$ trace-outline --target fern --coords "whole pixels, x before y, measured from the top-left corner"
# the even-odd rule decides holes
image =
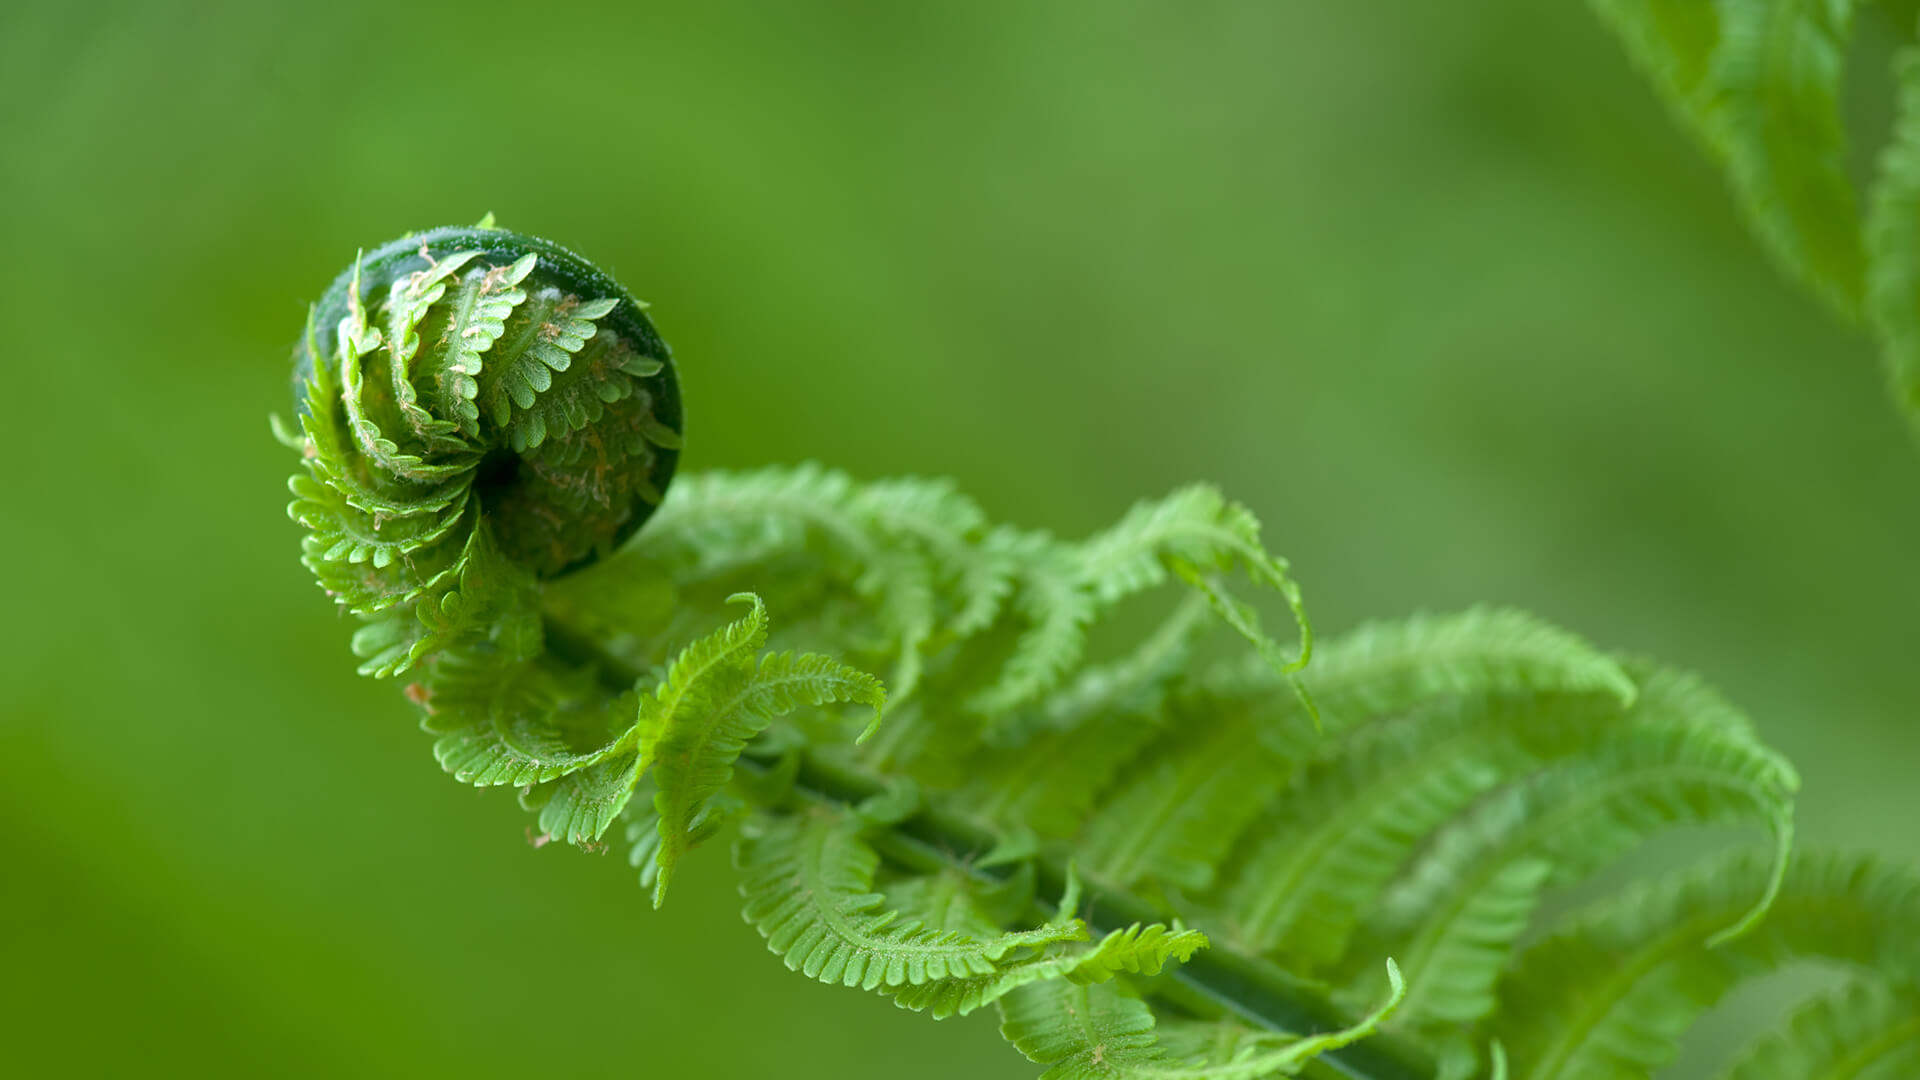
[[[1890,390],[1906,418],[1920,432],[1920,178],[1920,74],[1912,49],[1903,50],[1893,64],[1896,123],[1864,200],[1857,195],[1846,167],[1848,140],[1843,105],[1844,61],[1853,27],[1854,0],[1591,0],[1596,11],[1616,31],[1678,118],[1724,168],[1747,221],[1780,265],[1849,321],[1864,314],[1880,345]]]
[[[822,981],[868,989],[910,987],[999,974],[1028,958],[1027,952],[1059,942],[1085,939],[1087,931],[1075,918],[982,939],[901,919],[898,911],[881,909],[885,897],[872,889],[880,857],[858,837],[859,819],[818,812],[800,819],[761,820],[740,846],[738,858],[747,903],[746,915],[790,968]]]
[[[1771,971],[1790,961],[1818,960],[1857,967],[1869,975],[1909,984],[1920,971],[1913,932],[1920,913],[1920,884],[1868,861],[1833,857],[1806,858],[1794,866],[1768,920],[1744,940],[1716,949],[1708,944],[1719,926],[1749,903],[1750,892],[1771,873],[1763,863],[1743,856],[1716,862],[1680,879],[1641,887],[1619,901],[1604,904],[1525,955],[1501,996],[1503,1008],[1492,1029],[1511,1054],[1515,1078],[1633,1075],[1656,1068],[1671,1058],[1680,1032],[1742,979]]]
[[[1868,309],[1883,345],[1890,388],[1898,403],[1912,415],[1920,415],[1920,50],[1908,48],[1896,59],[1895,72],[1898,90],[1895,130],[1881,157],[1879,179],[1870,197],[1864,242],[1869,256]]]
[[[1185,1061],[1171,1057],[1155,1037],[1155,1015],[1145,1004],[1106,987],[1045,982],[1013,994],[1003,1012],[1002,1034],[1033,1062],[1049,1066],[1042,1080],[1082,1080],[1121,1076],[1145,1080],[1244,1080],[1294,1074],[1314,1058],[1370,1034],[1397,1005],[1405,989],[1397,969],[1389,960],[1387,969],[1393,992],[1387,1003],[1349,1029],[1305,1038],[1266,1038],[1237,1042],[1224,1054],[1197,1054]]]
[[[842,702],[871,704],[877,724],[885,696],[874,678],[821,655],[782,653],[763,656],[755,667],[751,652],[765,636],[765,611],[755,596],[753,614],[727,631],[747,649],[728,648],[697,674],[683,677],[684,657],[667,679],[676,692],[657,695],[658,711],[642,714],[642,726],[651,729],[651,741],[643,735],[639,767],[654,762],[655,808],[660,817],[655,904],[661,903],[675,864],[694,843],[712,832],[711,800],[726,788],[736,759],[749,741],[775,718],[802,708]],[[675,682],[682,678],[706,683],[695,700]]]
[[[616,824],[656,905],[701,845],[731,833],[747,918],[787,966],[825,984],[868,989],[938,1018],[997,1007],[1006,1038],[1050,1077],[1259,1078],[1324,1067],[1370,1078],[1632,1076],[1666,1059],[1679,1032],[1738,980],[1804,957],[1846,965],[1862,989],[1814,1005],[1740,1076],[1797,1053],[1825,1068],[1898,1068],[1913,1039],[1904,1019],[1920,975],[1920,887],[1898,870],[1819,854],[1788,860],[1797,777],[1744,716],[1697,679],[1596,647],[1520,612],[1484,609],[1371,623],[1316,647],[1287,563],[1265,550],[1252,512],[1201,486],[1137,505],[1113,527],[1081,542],[996,525],[945,481],[863,482],[813,466],[681,478],[661,500],[679,440],[673,372],[636,303],[560,249],[482,228],[412,238],[363,258],[309,320],[292,513],[317,580],[362,623],[353,645],[370,675],[405,674],[438,762],[461,784],[516,787],[545,838],[599,851]],[[1702,826],[1744,839],[1681,885],[1643,885],[1544,937],[1543,910],[1651,837]],[[1183,594],[1141,641],[1091,656],[1089,631],[1123,602],[1162,586]],[[1283,648],[1260,628],[1259,597],[1295,618],[1301,643]],[[1700,98],[1718,69],[1674,60],[1672,80]],[[1234,656],[1204,668],[1194,659],[1218,643]]]
[[[1920,990],[1910,986],[1894,989],[1880,983],[1853,981],[1841,991],[1819,997],[1794,1015],[1786,1032],[1759,1040],[1727,1073],[1729,1080],[1890,1080],[1920,1074]]]

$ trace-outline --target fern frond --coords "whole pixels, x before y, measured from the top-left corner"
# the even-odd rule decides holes
[[[1247,717],[1234,711],[1208,715],[1195,705],[1192,712],[1171,722],[1168,736],[1143,754],[1139,766],[1109,794],[1086,827],[1080,851],[1082,861],[1099,879],[1125,888],[1147,881],[1190,891],[1207,890],[1232,843],[1286,778],[1277,761],[1265,753]]]
[[[1066,729],[1098,715],[1116,713],[1149,718],[1158,714],[1175,682],[1183,678],[1196,642],[1209,627],[1207,617],[1212,607],[1203,595],[1190,595],[1182,600],[1157,628],[1124,657],[1116,661],[1083,668],[1070,683],[1049,696],[1044,711],[1036,711],[1029,725],[1001,725],[999,731],[1015,737],[1036,727]]]
[[[336,490],[349,506],[370,516],[376,529],[388,520],[442,513],[457,500],[464,500],[470,487],[464,477],[429,486],[396,482],[379,474],[349,446],[352,438],[345,425],[339,386],[334,382],[331,366],[318,356],[314,338],[313,316],[310,311],[306,346],[315,375],[308,381],[307,394],[299,416],[302,439],[292,445],[301,450],[311,477]]]
[[[436,309],[428,328],[437,332],[435,345],[441,350],[432,368],[434,415],[446,418],[469,438],[479,435],[479,381],[490,350],[506,331],[506,321],[528,296],[520,286],[537,265],[537,256],[530,253],[511,264],[470,272],[460,280],[457,297]]]
[[[1846,169],[1846,143],[1840,110],[1846,37],[1850,29],[1853,0],[1733,0],[1720,4],[1720,42],[1711,67],[1710,135],[1724,159],[1734,189],[1753,227],[1785,270],[1801,280],[1844,318],[1857,318],[1863,293],[1865,263],[1858,210]]]
[[[859,524],[838,512],[853,485],[845,474],[810,464],[737,473],[714,471],[681,477],[645,531],[635,538],[632,551],[670,568],[681,582],[711,578],[739,566],[771,562],[780,554],[803,550],[811,539],[836,550],[849,562],[864,565],[871,554],[871,542]]]
[[[1920,990],[1910,985],[1892,989],[1873,981],[1853,980],[1838,991],[1824,994],[1794,1013],[1786,1030],[1766,1035],[1743,1053],[1724,1075],[1727,1080],[1893,1080],[1920,1075]]]
[[[556,840],[582,846],[594,845],[631,802],[638,784],[642,762],[639,754],[617,743],[595,754],[587,767],[574,769],[552,786],[538,819],[542,833]]]
[[[625,339],[598,333],[593,321],[606,315],[615,305],[608,299],[583,302],[565,296],[544,312],[545,317],[527,351],[485,389],[497,425],[504,427],[507,444],[517,453],[546,446],[547,441],[599,425],[608,411],[644,392],[636,381],[660,371],[660,361],[637,353]],[[644,436],[639,410],[626,422],[605,427],[630,439]],[[553,366],[562,354],[568,359],[563,368]],[[626,452],[636,453],[640,447],[627,447]]]
[[[630,795],[625,814],[627,821],[625,837],[628,849],[628,864],[638,871],[639,885],[651,895],[657,875],[658,852],[660,845],[659,816],[653,805],[652,776],[646,775],[638,779]]]
[[[996,682],[974,693],[967,703],[971,711],[988,716],[1006,713],[1033,701],[1057,684],[1082,659],[1086,630],[1097,614],[1097,602],[1086,581],[1073,548],[1046,534],[1000,528],[986,538],[986,549],[1014,566],[1014,608],[1026,623]]]
[[[937,871],[888,882],[883,889],[886,907],[936,930],[952,931],[976,937],[996,935],[1002,926],[1023,919],[1034,903],[1036,880],[1032,864],[1028,863],[1002,881],[993,881],[953,863],[942,867]]]
[[[1729,937],[1749,929],[1774,900],[1792,838],[1792,796],[1797,780],[1775,755],[1752,742],[1717,709],[1696,715],[1688,709],[1719,704],[1718,697],[1690,677],[1654,676],[1624,721],[1584,735],[1575,755],[1557,760],[1480,804],[1468,820],[1444,831],[1407,876],[1386,892],[1359,897],[1374,900],[1372,951],[1388,951],[1401,959],[1412,984],[1408,1017],[1453,1021],[1472,1020],[1493,1007],[1492,990],[1546,885],[1575,882],[1660,832],[1685,825],[1759,825],[1774,834],[1774,870],[1756,891],[1749,909],[1718,932]]]
[[[877,525],[886,534],[914,542],[928,553],[939,575],[949,583],[946,591],[954,597],[953,609],[944,621],[943,632],[957,641],[989,628],[1011,591],[1015,560],[1002,550],[980,542],[986,531],[986,516],[972,500],[958,493],[949,480],[909,480],[872,482],[859,488],[850,499],[851,512]]]
[[[703,708],[688,709],[683,695],[674,709],[643,721],[659,732],[651,748],[661,840],[654,903],[661,904],[677,861],[710,830],[701,820],[709,799],[726,787],[733,775],[733,766],[746,744],[775,718],[802,708],[837,703],[870,704],[877,726],[886,696],[872,676],[819,654],[795,655],[789,652],[763,656],[756,670],[747,655],[744,663],[716,665],[701,676],[712,685],[702,692]],[[764,630],[764,611],[755,597],[755,614]]]
[[[1620,36],[1631,58],[1654,83],[1679,121],[1710,151],[1714,142],[1708,127],[1704,89],[1720,39],[1720,5],[1689,0],[1589,0],[1598,15]]]
[[[684,711],[697,712],[712,706],[712,695],[726,673],[751,664],[765,643],[769,623],[765,605],[757,593],[729,596],[728,603],[748,603],[749,614],[685,646],[667,668],[657,687],[642,701],[640,749],[651,762],[655,755],[655,744],[664,732],[666,720]]]
[[[1847,319],[1859,314],[1866,264],[1854,195],[1845,168],[1845,139],[1840,110],[1845,46],[1854,0],[1734,0],[1713,4],[1679,0],[1592,0],[1596,11],[1613,27],[1680,120],[1727,169],[1731,185],[1750,224],[1781,268],[1807,285]]]
[[[642,385],[653,364],[635,309],[585,302],[532,276],[525,300],[503,307],[524,261],[484,270],[440,266],[390,296],[377,330],[354,289],[325,363],[312,324],[294,511],[320,581],[368,621],[354,641],[373,674],[422,671],[409,690],[444,768],[469,784],[514,786],[546,836],[593,849],[624,818],[630,857],[658,904],[686,852],[734,821],[746,916],[788,966],[824,983],[870,988],[937,1017],[1000,1005],[1008,1037],[1055,1077],[1241,1079],[1288,1074],[1323,1052],[1369,1080],[1464,1079],[1511,1047],[1516,1076],[1631,1075],[1664,1057],[1667,1040],[1735,980],[1800,955],[1836,958],[1894,982],[1920,977],[1920,885],[1828,860],[1786,864],[1796,778],[1740,713],[1695,679],[1600,653],[1578,638],[1517,612],[1483,609],[1369,625],[1321,649],[1312,673],[1333,738],[1310,732],[1311,704],[1284,696],[1313,641],[1285,562],[1264,551],[1253,515],[1204,486],[1142,504],[1083,544],[997,526],[943,480],[859,484],[817,466],[684,478],[646,532],[613,556],[678,442],[652,415],[677,416],[670,381]],[[1513,960],[1545,891],[1575,881],[1663,829],[1696,824],[1768,827],[1771,857],[1744,856],[1675,891],[1645,891]],[[1085,667],[1089,630],[1118,601],[1177,577],[1191,586],[1167,620],[1114,661]],[[1301,623],[1298,656],[1272,642],[1234,580],[1279,593]],[[1246,658],[1203,679],[1188,678],[1196,638],[1221,622],[1254,645]],[[858,749],[843,703],[883,704],[875,672],[890,667],[899,692],[881,737]],[[1705,103],[1711,76],[1675,69]],[[508,482],[491,468],[507,448],[519,451]],[[751,603],[744,618],[720,617],[723,597]],[[1348,1048],[1400,1009],[1377,1043]],[[1157,1025],[1152,1001],[1184,1015]],[[1352,1023],[1382,993],[1389,1005]]]
[[[1318,651],[1309,678],[1329,732],[1337,732],[1374,719],[1401,714],[1421,704],[1466,695],[1523,694],[1593,694],[1630,705],[1637,693],[1635,683],[1622,666],[1578,637],[1518,610],[1474,608],[1444,616],[1424,613],[1397,620],[1369,622],[1324,644]],[[1230,664],[1210,674],[1207,684],[1220,693],[1241,698],[1270,695],[1277,682],[1250,658]]]
[[[968,808],[970,814],[1006,833],[1027,828],[1046,838],[1067,838],[1077,833],[1093,811],[1098,796],[1108,788],[1116,775],[1162,732],[1154,723],[1139,717],[1112,714],[1091,718],[1065,730],[1044,731],[1020,746],[986,749],[968,761],[966,784],[954,801]],[[1072,762],[1072,768],[1060,768],[1061,762]]]
[[[1107,982],[1123,974],[1156,976],[1170,963],[1184,963],[1198,950],[1207,947],[1208,939],[1201,932],[1176,924],[1171,927],[1160,923],[1145,925],[1139,923],[1111,932],[1096,945],[1082,955],[1070,957],[1072,963],[1064,969],[1065,977],[1077,983]]]
[[[1895,128],[1882,154],[1867,213],[1865,241],[1869,257],[1868,310],[1881,342],[1886,376],[1895,399],[1910,418],[1920,418],[1920,49],[1907,49],[1897,57],[1894,68],[1898,89]]]
[[[385,341],[388,346],[387,369],[395,405],[411,434],[430,450],[464,450],[468,446],[458,435],[461,426],[454,420],[440,419],[420,405],[411,367],[422,345],[416,330],[431,308],[444,297],[449,279],[480,254],[476,250],[450,254],[442,260],[392,283],[384,306],[387,316]]]
[[[898,1005],[912,1010],[929,1012],[935,1019],[967,1014],[998,1001],[1022,986],[1055,979],[1083,985],[1108,982],[1125,974],[1153,977],[1173,963],[1183,963],[1208,943],[1203,933],[1162,924],[1136,924],[1110,933],[1096,945],[1076,947],[1055,946],[1049,955],[1014,964],[999,973],[932,981],[890,991]]]
[[[390,385],[382,391],[376,373],[390,369],[387,357],[377,351],[383,343],[379,330],[364,329],[362,313],[342,321],[343,352],[338,355],[346,418],[357,451],[365,456],[372,466],[405,481],[416,483],[441,483],[457,479],[469,469],[473,459],[462,447],[431,442],[403,448],[394,438],[409,430],[401,406]],[[369,379],[369,368],[377,377]]]
[[[435,757],[457,780],[479,786],[540,784],[595,765],[614,754],[632,749],[633,700],[629,697],[610,703],[587,671],[569,671],[545,657],[513,662],[488,644],[442,653],[425,683],[423,728],[439,736],[434,745]]]
[[[1144,1001],[1124,995],[1111,986],[1075,984],[1057,980],[1015,990],[999,1002],[1002,1036],[1029,1060],[1047,1067],[1040,1080],[1103,1080],[1135,1076],[1138,1070],[1162,1062],[1163,1053],[1156,1044],[1155,1017]]]
[[[1432,914],[1404,946],[1391,945],[1407,974],[1410,989],[1403,1010],[1409,1020],[1421,1022],[1462,1023],[1478,1020],[1490,1013],[1498,1002],[1495,988],[1511,958],[1514,947],[1528,928],[1554,868],[1550,861],[1538,858],[1520,858],[1492,864],[1471,892],[1463,889],[1446,897],[1452,908]]]
[[[1500,751],[1498,726],[1476,724],[1478,713],[1465,709],[1446,720],[1413,725],[1403,737],[1376,739],[1337,761],[1314,768],[1269,810],[1256,827],[1253,845],[1222,896],[1223,916],[1237,943],[1260,955],[1278,949],[1290,960],[1309,968],[1331,963],[1343,955],[1356,927],[1412,853],[1427,836],[1526,763],[1523,757]]]
[[[1292,579],[1287,561],[1267,551],[1260,541],[1260,524],[1252,513],[1208,485],[1192,485],[1159,500],[1139,503],[1116,525],[1084,542],[1081,551],[1083,573],[1103,605],[1109,605],[1128,595],[1164,582],[1169,570],[1179,566],[1224,573],[1239,565],[1253,584],[1277,591],[1286,601],[1296,621],[1301,639],[1297,656],[1278,665],[1285,675],[1299,670],[1311,658],[1313,639],[1298,586]],[[1266,656],[1278,657],[1279,647],[1244,618],[1241,609],[1225,605],[1218,593],[1209,593],[1228,620]],[[1205,580],[1194,574],[1181,574],[1191,582]]]
[[[1272,1037],[1238,1040],[1224,1060],[1176,1060],[1156,1040],[1155,1017],[1145,1003],[1104,985],[1079,985],[1065,980],[1034,983],[1013,992],[1001,1001],[1002,1035],[1030,1060],[1049,1067],[1040,1080],[1256,1080],[1267,1077],[1293,1075],[1315,1058],[1371,1034],[1397,1008],[1405,986],[1393,961],[1387,961],[1391,994],[1386,1003],[1351,1028],[1300,1039]],[[1182,1039],[1183,1049],[1198,1040]]]
[[[419,656],[431,648],[431,633],[410,608],[382,613],[371,617],[355,631],[350,641],[351,652],[362,660],[356,669],[358,674],[378,678],[388,678],[411,670]]]
[[[1920,883],[1868,860],[1822,856],[1805,856],[1790,868],[1767,919],[1739,939],[1709,946],[1728,924],[1742,916],[1773,874],[1772,861],[1744,852],[1711,861],[1692,874],[1634,890],[1577,920],[1569,929],[1527,951],[1500,990],[1501,1007],[1488,1028],[1508,1048],[1514,1077],[1535,1080],[1645,1074],[1670,1060],[1679,1034],[1741,979],[1771,971],[1790,961],[1819,959],[1910,980],[1920,969],[1914,929],[1920,926]]]
[[[598,332],[597,321],[612,311],[616,302],[606,299],[587,302],[552,287],[541,289],[524,299],[512,318],[501,326],[500,338],[508,345],[503,351],[513,359],[486,372],[475,393],[493,425],[508,430],[514,423],[515,410],[532,410],[539,394],[551,389],[553,373],[569,370],[574,355]],[[537,445],[530,425],[520,430],[527,446]],[[544,440],[546,427],[543,419],[539,436]]]
[[[667,565],[683,583],[715,578],[740,565],[764,563],[783,555],[810,555],[811,571],[841,574],[877,616],[896,657],[889,681],[896,701],[907,699],[919,680],[921,654],[933,637],[941,613],[938,566],[911,535],[967,523],[968,509],[948,498],[943,485],[900,480],[885,498],[860,496],[845,474],[809,465],[744,474],[713,474],[683,482],[635,546],[636,554]],[[962,583],[982,581],[979,562],[959,575]],[[960,543],[961,537],[947,537],[942,546]]]
[[[883,909],[884,895],[873,891],[879,856],[858,837],[859,821],[824,811],[794,817],[754,819],[736,847],[736,861],[745,876],[740,889],[746,900],[745,915],[789,968],[828,983],[874,989],[921,985],[930,981],[998,974],[1024,953],[1060,942],[1086,939],[1085,924],[1071,920],[982,939],[901,919],[899,912]]]
[[[376,571],[408,558],[413,551],[437,543],[459,524],[466,505],[466,490],[453,491],[442,505],[415,516],[387,517],[353,507],[345,491],[311,475],[296,475],[289,480],[289,489],[296,498],[288,507],[289,516],[310,531],[310,551],[316,560],[354,564],[369,563]],[[366,596],[357,589],[350,597]]]

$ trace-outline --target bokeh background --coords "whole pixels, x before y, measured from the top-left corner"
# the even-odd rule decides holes
[[[647,301],[676,351],[689,404],[688,469],[816,458],[864,474],[950,474],[997,516],[1079,535],[1179,481],[1210,478],[1256,509],[1302,576],[1319,625],[1335,632],[1369,616],[1501,602],[1708,674],[1803,768],[1805,837],[1918,859],[1920,458],[1885,399],[1868,344],[1776,275],[1739,225],[1719,182],[1581,3],[1497,0],[1319,3],[579,3],[532,4],[8,4],[0,18],[0,415],[13,455],[0,476],[0,918],[0,1071],[13,1075],[577,1075],[1008,1078],[1032,1075],[980,1018],[939,1024],[787,974],[739,919],[723,851],[702,852],[664,912],[652,913],[622,860],[528,846],[513,798],[449,784],[394,687],[353,677],[347,633],[300,568],[268,412],[288,409],[286,356],[309,301],[359,246],[493,211],[510,227],[556,237],[612,268]],[[1864,10],[1860,123],[1871,133],[1891,29],[1912,3]]]

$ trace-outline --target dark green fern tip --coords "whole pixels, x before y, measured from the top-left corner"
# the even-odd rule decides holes
[[[479,226],[442,228],[401,238],[356,258],[311,310],[306,334],[293,351],[294,392],[308,474],[294,479],[293,517],[308,529],[306,560],[330,594],[356,612],[371,613],[417,599],[470,561],[480,526],[507,561],[540,577],[558,576],[617,546],[651,515],[674,473],[682,431],[681,405],[671,356],[638,302],[605,272],[550,241],[491,227],[491,218]]]

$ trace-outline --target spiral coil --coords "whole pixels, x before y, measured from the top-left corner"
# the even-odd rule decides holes
[[[587,564],[620,544],[652,514],[672,477],[681,443],[681,406],[672,358],[638,302],[607,274],[555,243],[482,224],[410,234],[362,256],[336,279],[311,311],[306,334],[294,351],[294,390],[301,431],[288,437],[303,453],[307,471],[291,480],[291,516],[307,529],[303,559],[332,598],[357,615],[372,616],[419,602],[419,623],[431,631],[462,575],[510,568],[547,579]],[[421,655],[422,633],[407,624],[405,653],[376,665],[376,674],[393,674]]]

